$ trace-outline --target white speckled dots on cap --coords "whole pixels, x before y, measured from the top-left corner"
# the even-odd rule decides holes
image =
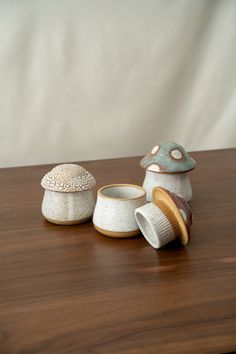
[[[151,155],[152,155],[156,154],[159,149],[159,145],[157,145],[153,147],[151,151]]]
[[[140,162],[141,167],[156,172],[165,174],[185,172],[189,171],[195,168],[196,163],[193,159],[185,150],[181,145],[174,142],[164,142],[154,146],[151,150]],[[158,170],[154,170],[154,165],[158,165]]]
[[[96,182],[94,178],[87,170],[80,166],[75,164],[63,164],[57,166],[45,175],[41,181],[42,187],[48,190],[62,192],[74,192],[83,191],[91,189],[95,186]]]

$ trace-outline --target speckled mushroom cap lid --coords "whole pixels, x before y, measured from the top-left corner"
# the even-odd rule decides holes
[[[42,178],[41,183],[42,187],[49,190],[53,191],[62,192],[74,192],[83,191],[91,189],[95,186],[96,182],[94,178],[87,170],[80,166],[75,164],[63,164],[55,167]]]
[[[192,222],[193,219],[191,210],[189,205],[184,199],[165,189],[160,187],[155,187],[153,190],[153,201],[166,215],[168,219],[170,215],[170,212],[177,222],[177,227],[178,237],[180,241],[183,245],[187,245],[190,240],[190,234]]]
[[[173,142],[165,142],[157,145],[153,147],[151,151],[141,160],[140,165],[144,168],[150,171],[161,173],[177,173],[190,171],[196,167],[196,163],[191,157],[184,149],[181,145]]]

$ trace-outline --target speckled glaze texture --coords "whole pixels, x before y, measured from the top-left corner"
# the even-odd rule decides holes
[[[45,218],[50,221],[57,224],[68,224],[79,223],[88,219],[92,217],[93,212],[95,204],[93,194],[91,190],[80,192],[71,192],[67,193],[45,190],[42,206],[42,213]]]
[[[157,172],[162,173],[175,173],[186,172],[195,168],[196,167],[196,163],[191,157],[184,149],[181,145],[174,142],[164,142],[166,143],[161,143],[153,147],[151,151],[142,159],[140,163],[141,167]]]
[[[188,245],[190,238],[190,231],[192,223],[192,212],[187,202],[182,198],[160,187],[155,187],[153,191],[153,197],[154,201],[135,210],[135,216],[140,229],[146,239],[153,247],[157,249],[165,245],[176,238],[184,245]]]
[[[93,176],[81,166],[74,164],[63,164],[55,167],[44,176],[41,181],[41,185],[45,190],[42,206],[42,215],[49,221],[58,224],[74,224],[83,222],[91,218],[95,204],[94,198],[91,189],[95,186],[96,182]]]
[[[93,222],[95,226],[103,230],[120,233],[122,238],[122,233],[126,233],[136,231],[136,229],[139,234],[139,229],[137,223],[135,219],[135,209],[145,204],[146,202],[146,194],[144,190],[139,187],[137,189],[134,187],[126,185],[117,187],[114,185],[111,187],[109,187],[109,196],[104,195],[102,191],[98,193],[96,205],[94,212],[93,218]],[[122,188],[123,190],[122,194],[119,193]],[[138,197],[134,199],[134,197],[136,194]]]
[[[146,174],[144,179],[143,186],[147,193],[147,201],[153,201],[152,194],[153,188],[157,186],[162,187],[183,198],[187,201],[190,201],[192,197],[192,189],[190,181],[187,173],[166,174],[162,174],[146,170]]]
[[[86,170],[81,166],[74,164],[63,164],[57,166],[47,173],[43,178],[41,182],[42,187],[49,190],[53,191],[64,192],[72,192],[83,191],[91,189],[95,186],[96,182],[93,176]]]
[[[135,210],[135,216],[140,229],[142,233],[146,239],[154,248],[158,249],[162,247],[170,242],[176,238],[175,231],[172,225],[164,213],[153,203],[149,203]],[[175,220],[171,221],[175,223]]]
[[[140,165],[146,169],[146,173],[143,185],[147,192],[147,200],[152,202],[152,191],[154,187],[159,186],[164,188],[174,193],[188,201],[190,201],[192,197],[192,188],[187,173],[189,171],[196,167],[196,163],[180,144],[172,142],[166,142],[154,146],[150,152],[141,160]]]

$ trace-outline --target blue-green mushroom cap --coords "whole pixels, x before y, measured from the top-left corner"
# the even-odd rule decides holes
[[[154,172],[163,173],[178,173],[190,171],[196,167],[196,163],[194,159],[187,153],[181,145],[174,142],[165,142],[154,146],[152,149],[140,162],[141,167]]]

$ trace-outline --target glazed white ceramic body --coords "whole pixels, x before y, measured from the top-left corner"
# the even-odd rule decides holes
[[[153,247],[157,249],[165,245],[175,239],[175,233],[173,228],[171,224],[163,212],[153,203],[149,203],[135,210],[135,214],[136,220],[142,233],[146,239],[151,245]]]
[[[155,186],[162,187],[168,190],[185,199],[187,202],[191,200],[192,196],[192,190],[190,181],[187,173],[183,173],[167,174],[154,172],[146,170],[145,180],[144,178],[143,186],[147,193],[147,201],[152,201],[152,191]]]
[[[93,195],[92,190],[88,190],[80,192],[60,192],[45,190],[44,196],[42,204],[42,213],[45,218],[50,221],[61,224],[77,223],[84,221],[92,216],[95,204]]]
[[[103,188],[101,192],[98,192],[98,195],[93,217],[93,221],[94,225],[101,229],[112,232],[117,233],[139,231],[139,229],[135,217],[135,209],[145,204],[146,202],[146,194],[144,190],[140,186],[135,187],[132,185],[112,185]]]

